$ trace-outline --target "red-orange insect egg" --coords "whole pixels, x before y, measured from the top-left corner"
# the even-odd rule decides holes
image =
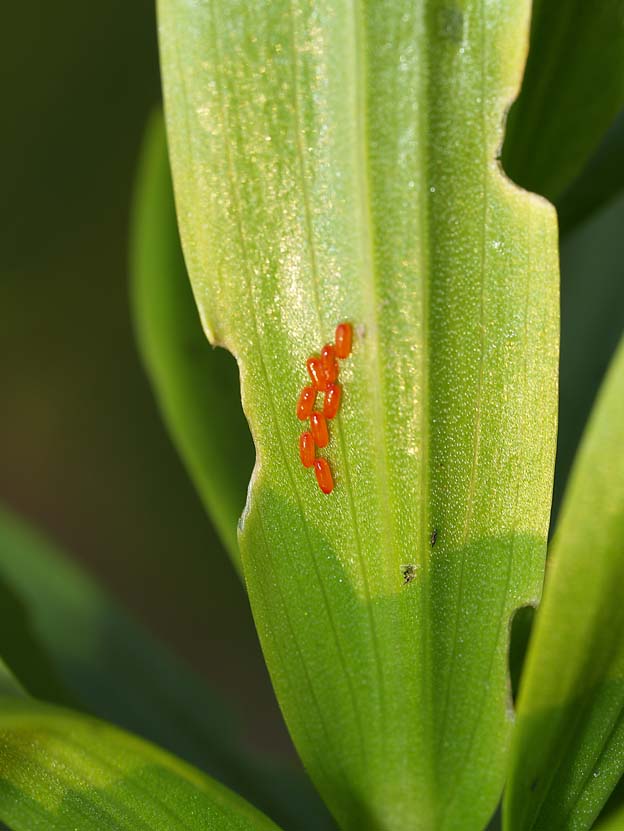
[[[317,458],[314,462],[315,473],[318,484],[323,493],[328,494],[332,492],[334,485],[333,479],[329,465],[326,459],[322,458]]]
[[[323,409],[324,416],[328,419],[333,419],[336,415],[339,409],[341,397],[341,388],[339,384],[335,383],[328,383],[325,395]]]
[[[300,435],[299,444],[299,449],[301,461],[304,467],[308,468],[313,466],[315,459],[315,443],[312,434],[306,431]]]
[[[330,344],[326,344],[321,351],[321,362],[327,383],[332,383],[336,381],[338,376],[338,365],[336,359],[334,346]]]
[[[350,323],[343,322],[337,325],[335,336],[335,353],[338,358],[343,359],[347,358],[350,355],[352,347],[352,328]]]
[[[323,448],[329,443],[329,436],[327,424],[325,417],[321,412],[313,412],[310,418],[311,430],[312,435],[317,446]]]
[[[325,391],[326,387],[326,379],[321,360],[318,356],[313,356],[307,360],[307,369],[314,386],[318,390]]]
[[[309,418],[314,406],[316,395],[316,389],[312,386],[307,386],[302,389],[297,405],[297,417],[301,420],[305,420]]]

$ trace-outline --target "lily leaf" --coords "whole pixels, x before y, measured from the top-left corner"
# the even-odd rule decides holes
[[[608,813],[606,817],[599,819],[595,826],[595,831],[624,831],[624,805],[621,806]]]
[[[622,110],[595,153],[589,161],[578,178],[574,180],[570,186],[557,201],[560,232],[564,237],[579,224],[620,195],[624,189],[624,110]]]
[[[540,592],[553,472],[557,357],[557,242],[553,208],[505,180],[496,161],[505,111],[519,85],[528,33],[529,2],[415,3],[411,0],[365,3],[300,0],[235,0],[159,0],[160,38],[168,132],[183,247],[205,328],[212,340],[230,349],[239,361],[244,405],[258,456],[239,539],[248,591],[272,679],[294,741],[316,785],[344,829],[482,830],[501,793],[510,727],[506,662],[509,619],[515,607],[535,602]],[[330,466],[336,487],[325,495],[299,459],[296,403],[307,378],[306,359],[332,340],[341,320],[354,326],[354,353],[341,362],[342,408],[330,425],[330,445],[319,452]]]
[[[624,104],[624,0],[589,3],[584,0],[533,0],[531,44],[521,93],[510,114],[503,154],[504,168],[514,181],[556,202],[580,172]]]
[[[624,193],[620,198],[577,228],[562,241],[560,254],[562,279],[561,320],[560,408],[553,515],[557,515],[569,473],[601,383],[617,348],[622,331],[624,302],[624,283],[621,266],[624,259],[624,239],[621,232],[624,222]]]
[[[573,828],[579,831],[590,827],[624,771],[624,607],[621,600],[624,576],[624,345],[622,341],[602,390],[575,463],[554,538],[543,603],[538,612],[521,683],[510,778],[506,800],[506,827],[511,831]]]
[[[234,361],[225,351],[212,349],[203,334],[180,247],[162,115],[153,118],[146,135],[135,200],[132,267],[134,313],[139,345],[165,420],[175,443],[236,568],[240,570],[240,558],[236,533],[237,523],[244,506],[246,490],[254,459],[253,443],[241,407],[238,374]]]
[[[14,831],[106,831],[162,831],[193,831],[276,831],[277,826],[240,798],[195,769],[152,745],[102,722],[80,715],[23,699],[3,698],[0,702],[0,818]]]
[[[624,775],[619,781],[610,796],[599,817],[597,825],[599,827],[600,823],[605,822],[613,817],[617,815],[624,818]]]
[[[236,728],[234,714],[201,680],[154,639],[86,575],[25,524],[5,510],[0,510],[0,631],[8,635],[1,640],[5,660],[31,694],[54,696],[54,703],[70,702],[162,745],[210,773],[289,828],[305,831],[329,827],[326,810],[304,777],[280,764],[250,753]],[[4,692],[15,685],[9,673],[1,688]],[[18,649],[13,649],[16,633],[20,633]]]
[[[8,696],[27,697],[27,694],[21,685],[10,671],[4,662],[0,658],[0,696],[4,697]]]

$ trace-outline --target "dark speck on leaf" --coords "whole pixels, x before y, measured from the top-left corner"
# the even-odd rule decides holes
[[[403,583],[404,585],[408,584],[414,580],[416,575],[416,570],[413,564],[410,564],[402,566]]]

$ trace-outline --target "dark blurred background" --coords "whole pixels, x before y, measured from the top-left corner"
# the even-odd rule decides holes
[[[19,512],[81,562],[144,623],[210,680],[240,712],[250,743],[286,753],[289,743],[267,678],[246,597],[165,432],[136,352],[128,300],[128,223],[136,163],[147,118],[160,99],[154,0],[110,0],[105,3],[34,0],[3,8],[0,57],[3,110],[0,160],[2,189],[0,229],[0,501]]]
[[[0,501],[15,509],[76,557],[156,634],[208,678],[238,710],[251,743],[288,754],[289,743],[267,679],[245,595],[164,430],[136,352],[128,303],[128,223],[134,173],[144,125],[160,96],[153,0],[110,0],[106,3],[33,0],[4,8],[0,55],[3,97],[0,247],[0,384]],[[624,199],[617,198],[567,236],[562,247],[563,280],[562,401],[557,487],[557,503],[587,413],[624,321]]]

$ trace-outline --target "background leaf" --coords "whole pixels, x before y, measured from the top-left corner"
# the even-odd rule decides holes
[[[321,793],[344,828],[482,830],[500,795],[510,726],[506,663],[509,619],[514,608],[537,600],[541,584],[554,455],[557,347],[557,270],[554,213],[544,202],[519,191],[502,177],[495,159],[505,110],[519,83],[528,28],[529,3],[348,3],[265,0],[252,8],[240,0],[202,4],[161,0],[159,8],[166,111],[182,240],[194,288],[208,335],[234,352],[241,368],[243,400],[259,455],[240,538],[245,576],[266,659],[293,738]],[[335,476],[336,490],[326,497],[297,457],[296,397],[306,380],[305,360],[330,340],[341,319],[355,325],[355,352],[341,367],[344,401],[326,453]]]
[[[596,831],[624,831],[624,809],[620,810],[607,818],[596,825]]]
[[[600,208],[612,202],[624,188],[624,110],[622,110],[581,173],[563,193],[557,201],[560,231],[561,235],[565,236],[581,222]]]
[[[562,828],[589,829],[624,770],[624,610],[621,593],[624,582],[624,353],[623,340],[596,406],[573,471],[553,543],[543,602],[538,612],[520,688],[511,772],[506,801],[506,818],[509,831]]]
[[[183,762],[140,740],[115,728],[84,716],[23,700],[4,698],[0,703],[0,817],[14,831],[111,831],[167,830],[272,831],[276,826],[242,799]]]
[[[3,697],[10,696],[25,697],[26,695],[25,691],[3,661],[0,658],[0,695]]]
[[[232,358],[223,350],[211,349],[201,329],[179,242],[162,115],[153,118],[146,136],[135,201],[132,267],[133,281],[133,303],[138,339],[145,364],[158,397],[163,416],[211,517],[236,567],[240,570],[240,559],[236,534],[237,523],[243,509],[254,456],[253,445],[241,407],[238,374]]]
[[[621,230],[624,220],[624,196],[576,228],[561,243],[562,292],[561,297],[561,338],[560,411],[553,516],[557,515],[565,487],[575,455],[599,388],[620,339],[624,326],[624,241]]]
[[[520,96],[510,112],[503,151],[503,166],[510,177],[527,189],[537,192],[556,202],[579,173],[624,104],[624,0],[604,0],[590,4],[582,0],[564,0],[554,3],[549,0],[533,0],[530,50]]]
[[[76,560],[156,634],[222,692],[251,743],[286,756],[293,753],[269,680],[246,596],[163,425],[138,354],[128,294],[130,208],[139,152],[147,118],[161,99],[154,0],[116,0],[86,4],[81,0],[33,0],[4,7],[0,69],[4,112],[0,159],[3,199],[0,208],[0,371],[3,401],[0,412],[0,500],[57,540],[67,555]]]
[[[596,824],[596,829],[601,829],[602,825],[612,821],[616,825],[624,819],[624,777],[622,777],[611,794],[600,815]]]
[[[621,779],[608,801],[595,826],[596,831],[624,831],[624,779]]]
[[[332,826],[325,809],[305,778],[282,763],[258,756],[247,749],[227,707],[198,678],[154,640],[85,575],[8,512],[0,510],[0,633],[4,657],[20,654],[18,663],[11,666],[32,694],[50,694],[55,702],[72,702],[95,714],[140,734],[183,756],[236,790],[291,829],[318,829]],[[29,636],[16,638],[23,631]]]

